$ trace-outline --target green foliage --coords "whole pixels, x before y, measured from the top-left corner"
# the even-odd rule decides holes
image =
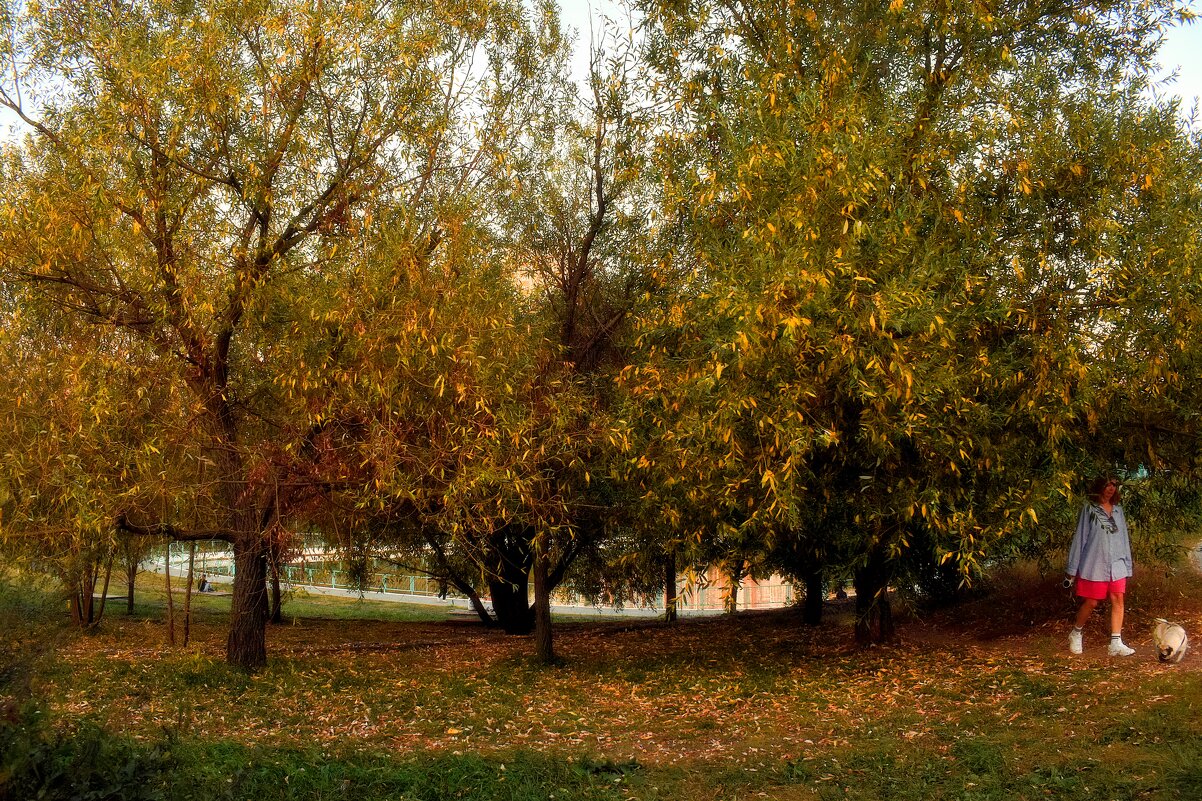
[[[1130,500],[1140,557],[1168,558],[1197,517],[1202,301],[1202,139],[1175,107],[1147,92],[1161,30],[1193,14],[1180,0],[1107,0],[1071,7],[1049,0],[992,7],[919,3],[640,2],[642,36],[601,38],[586,91],[566,80],[567,44],[553,4],[492,0],[393,5],[134,1],[4,5],[0,103],[24,122],[26,138],[5,144],[0,167],[0,353],[0,423],[11,435],[0,449],[0,544],[10,558],[52,573],[84,599],[127,532],[232,541],[240,561],[236,582],[259,582],[264,544],[278,557],[294,528],[316,528],[358,561],[378,555],[411,565],[464,593],[506,595],[523,617],[533,565],[591,596],[626,600],[713,565],[733,575],[858,576],[873,597],[893,578],[945,596],[974,581],[990,563],[1058,551],[1084,475],[1103,469],[1150,473]],[[257,593],[235,592],[229,658],[251,668],[267,659]]]
[[[326,401],[329,419],[355,421],[340,458],[353,481],[341,497],[358,515],[328,522],[345,548],[365,548],[425,572],[463,593],[492,592],[496,617],[509,631],[527,630],[527,576],[540,557],[548,559],[550,585],[560,583],[581,552],[594,556],[622,497],[612,469],[616,454],[611,436],[612,374],[623,358],[619,345],[642,286],[644,216],[634,204],[637,184],[635,129],[624,107],[627,77],[612,63],[613,75],[594,74],[591,101],[577,101],[574,88],[549,69],[542,77],[542,93],[527,108],[526,130],[539,133],[505,159],[505,181],[484,188],[453,230],[456,243],[427,262],[387,239],[358,268],[367,294],[346,295],[343,326],[356,329]]]
[[[1198,522],[1202,517],[1202,496],[1197,483],[1187,475],[1173,472],[1158,472],[1145,477],[1127,481],[1122,488],[1122,498],[1124,509],[1136,523],[1132,535],[1133,554],[1137,560],[1157,561],[1172,566],[1188,565],[1187,552],[1197,546]]]
[[[55,648],[70,636],[61,613],[63,600],[60,594],[48,591],[40,582],[30,580],[10,568],[0,569],[0,717],[30,700],[32,685],[38,671]]]
[[[0,102],[24,121],[29,136],[5,149],[2,178],[16,189],[0,203],[4,343],[28,383],[3,400],[3,413],[23,424],[45,458],[31,466],[19,446],[0,454],[6,485],[0,504],[36,497],[11,485],[53,487],[37,497],[62,509],[49,538],[92,544],[118,527],[188,538],[211,536],[232,542],[240,558],[236,583],[255,582],[264,569],[258,546],[322,508],[326,489],[349,480],[338,451],[364,421],[357,408],[333,404],[335,383],[363,365],[355,357],[372,350],[366,327],[384,317],[386,330],[415,323],[436,342],[436,297],[456,270],[495,275],[488,208],[529,140],[526,125],[555,93],[566,46],[553,7],[492,0],[431,5],[173,3],[152,1],[53,8],[23,4],[4,17],[6,61],[15,67],[0,81]],[[264,662],[262,614],[239,591],[231,620],[230,659],[251,668]],[[377,373],[365,369],[350,375],[346,385],[379,393]],[[36,510],[4,519],[6,535],[25,536]],[[39,404],[36,390],[69,383],[65,404]],[[449,370],[408,391],[442,390],[455,381]],[[462,303],[456,311],[470,319],[484,310]]]
[[[861,566],[883,558],[893,573],[911,559],[970,581],[988,561],[1047,548],[1053,515],[1074,501],[1083,476],[1108,465],[1169,464],[1192,474],[1199,428],[1191,410],[1193,346],[1178,327],[1198,318],[1199,142],[1172,105],[1149,100],[1145,88],[1160,29],[1190,12],[1177,3],[1106,2],[1075,10],[1051,3],[989,10],[931,4],[789,6],[758,2],[681,4],[647,1],[649,54],[664,107],[676,109],[657,141],[667,218],[682,220],[683,240],[665,259],[665,301],[643,328],[642,355],[624,378],[635,403],[630,415],[631,459],[668,522],[690,529],[701,553],[769,554],[784,547],[785,562]]]
[[[0,797],[63,801],[160,801],[169,797],[164,789],[170,785],[172,765],[169,759],[169,746],[146,747],[85,722],[75,731],[68,734],[56,734],[48,731],[37,709],[21,711],[15,720],[0,721]]]

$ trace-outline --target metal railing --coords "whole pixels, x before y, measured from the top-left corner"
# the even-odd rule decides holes
[[[289,588],[317,587],[373,595],[465,598],[461,594],[441,586],[439,582],[426,576],[378,571],[369,572],[362,583],[356,581],[352,572],[330,560],[313,565],[286,565],[281,568],[281,582]],[[739,609],[759,609],[778,608],[791,605],[797,597],[794,586],[782,578],[775,576],[762,582],[748,581],[738,588],[737,605]],[[711,612],[725,609],[728,591],[720,581],[690,584],[682,580],[678,588],[678,611]],[[232,579],[235,573],[233,554],[228,551],[211,550],[198,554],[194,567],[195,573],[205,573],[211,580]],[[661,592],[627,607],[663,610],[665,595]],[[187,571],[188,558],[186,552],[182,555],[176,551],[170,557],[172,573],[180,576]],[[572,606],[590,606],[581,599],[568,592],[560,591],[555,594],[555,603]],[[302,552],[304,562],[332,556],[325,548],[309,548]],[[164,559],[160,558],[150,560],[153,569],[160,570]]]

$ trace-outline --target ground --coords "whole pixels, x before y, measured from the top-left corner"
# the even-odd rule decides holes
[[[822,627],[805,627],[792,609],[676,624],[568,622],[556,626],[557,667],[534,667],[531,638],[505,636],[464,620],[372,620],[373,606],[296,600],[291,621],[269,632],[269,668],[251,677],[223,665],[223,599],[201,598],[189,647],[165,647],[162,614],[151,607],[133,620],[112,609],[97,635],[69,638],[33,682],[59,722],[85,721],[149,744],[165,736],[243,749],[248,759],[270,762],[273,754],[301,751],[309,763],[342,764],[366,757],[417,765],[460,759],[481,760],[492,780],[505,781],[507,766],[535,758],[575,766],[579,788],[564,787],[562,797],[700,798],[753,797],[1035,798],[1066,791],[1083,798],[1177,798],[1202,787],[1200,654],[1191,651],[1179,666],[1157,663],[1150,641],[1152,617],[1173,617],[1191,631],[1202,631],[1202,587],[1193,575],[1141,574],[1131,586],[1127,638],[1138,654],[1125,660],[1107,657],[1103,616],[1089,624],[1084,656],[1070,657],[1064,644],[1072,601],[1055,581],[1030,574],[950,610],[903,616],[898,643],[861,650],[852,644],[849,608],[832,606]]]

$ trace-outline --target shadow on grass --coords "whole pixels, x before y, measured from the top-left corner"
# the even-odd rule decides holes
[[[439,801],[452,798],[467,801],[541,801],[552,798],[568,801],[608,801],[625,796],[619,792],[628,775],[640,770],[638,764],[589,759],[568,760],[526,751],[487,757],[471,754],[419,753],[400,760],[368,751],[340,757],[317,750],[264,748],[181,739],[168,735],[155,743],[138,742],[87,723],[68,733],[54,733],[43,723],[35,709],[0,725],[0,798],[54,801],[73,799],[109,799],[125,801],[211,801],[251,799],[258,801],[297,801],[313,799],[354,799],[358,801]]]

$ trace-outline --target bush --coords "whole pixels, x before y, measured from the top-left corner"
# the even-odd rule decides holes
[[[36,707],[10,711],[0,726],[0,799],[59,801],[162,801],[165,776],[170,774],[166,749],[162,747],[143,747],[125,738],[112,736],[93,724],[86,724],[72,733],[53,733]]]

